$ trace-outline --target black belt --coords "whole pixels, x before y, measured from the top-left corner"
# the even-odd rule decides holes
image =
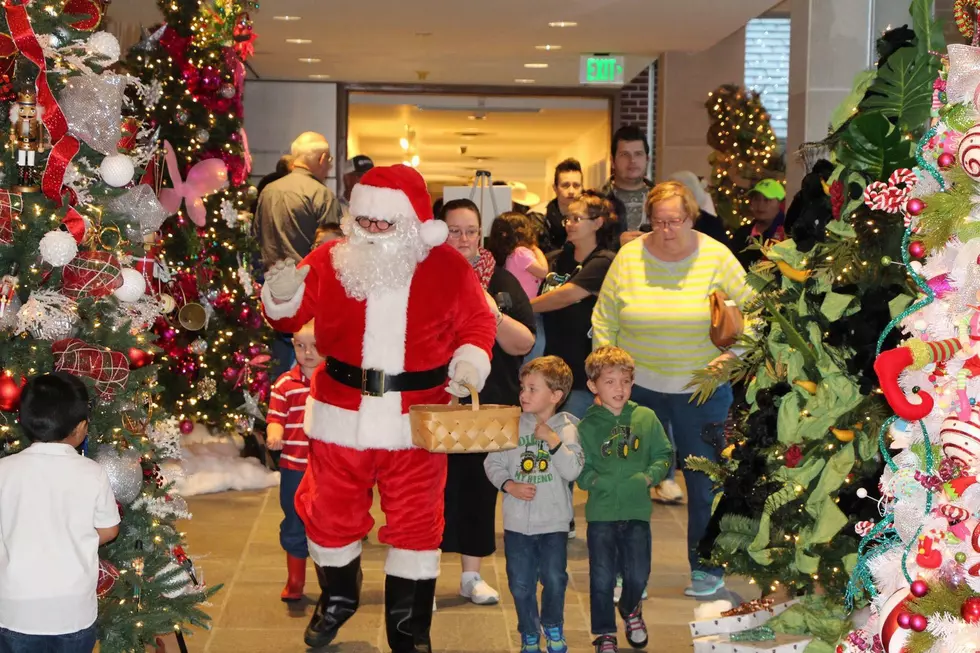
[[[328,376],[349,387],[360,390],[362,395],[380,397],[389,392],[420,391],[438,387],[445,383],[448,376],[448,365],[426,371],[404,372],[400,374],[390,375],[375,369],[365,369],[328,357],[325,365]]]

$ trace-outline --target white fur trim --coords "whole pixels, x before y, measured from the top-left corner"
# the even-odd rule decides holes
[[[438,578],[440,571],[440,564],[441,550],[419,551],[391,548],[388,553],[385,565],[385,574],[411,580],[425,580]]]
[[[349,212],[352,218],[365,217],[396,223],[408,219],[415,220],[419,219],[406,194],[401,190],[358,184],[352,189],[349,207]]]
[[[474,345],[468,344],[464,344],[455,351],[449,365],[449,378],[453,380],[456,364],[462,360],[471,363],[476,369],[480,377],[476,389],[482,391],[485,382],[490,372],[490,359],[488,354],[482,349]]]
[[[369,369],[379,369],[389,374],[399,374],[404,372],[409,295],[410,285],[406,284],[403,288],[386,289],[369,293],[367,299],[365,313],[365,328],[363,336],[361,368]]]
[[[414,448],[409,415],[401,413],[401,393],[388,393],[383,397],[362,397],[360,410],[349,410],[308,398],[304,421],[304,429],[309,438],[358,450],[404,450]]]
[[[425,244],[431,247],[435,247],[444,243],[448,238],[448,226],[441,220],[430,219],[422,223],[420,230],[422,239]]]
[[[320,546],[308,538],[308,547],[310,556],[317,565],[323,567],[343,567],[361,555],[362,549],[362,544],[359,540],[343,547],[335,548],[329,548]]]
[[[265,312],[270,319],[276,320],[295,316],[301,306],[305,291],[305,282],[300,285],[296,293],[288,302],[282,303],[276,303],[272,296],[270,291],[267,286],[263,285],[261,292],[261,297]]]

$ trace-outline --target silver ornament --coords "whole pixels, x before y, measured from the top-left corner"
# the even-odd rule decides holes
[[[189,112],[183,109],[182,109],[177,112],[176,117],[177,122],[181,125],[186,125],[190,118]]]
[[[207,341],[202,338],[198,338],[192,342],[189,346],[190,351],[195,354],[200,355],[204,354],[208,350],[208,345]]]
[[[78,322],[78,317],[75,313],[56,311],[52,311],[44,322],[36,327],[27,329],[33,338],[40,340],[51,341],[52,342],[72,337],[76,334],[76,330]]]
[[[107,475],[116,500],[121,504],[125,506],[133,502],[139,495],[142,488],[143,477],[139,453],[132,449],[128,449],[121,454],[110,445],[102,445],[94,459],[103,467]]]
[[[211,288],[205,292],[205,298],[209,301],[207,302],[213,303],[217,298],[219,294],[219,290]]]
[[[195,137],[198,142],[203,144],[208,142],[210,138],[210,135],[208,131],[204,129],[198,129],[195,133]]]
[[[112,211],[135,219],[138,223],[141,232],[139,236],[131,239],[135,242],[141,241],[143,236],[158,231],[169,214],[159,201],[152,187],[145,184],[139,184],[129,190],[125,193],[109,201],[106,206]]]
[[[205,377],[198,382],[197,387],[197,394],[200,399],[206,401],[212,398],[216,394],[217,388],[216,381],[210,377]]]
[[[0,331],[12,330],[16,328],[18,321],[18,313],[22,306],[22,303],[18,295],[15,292],[12,297],[2,309],[2,313],[0,313]]]
[[[228,99],[232,99],[236,94],[236,89],[234,85],[229,83],[225,83],[220,87],[219,94],[221,98]]]

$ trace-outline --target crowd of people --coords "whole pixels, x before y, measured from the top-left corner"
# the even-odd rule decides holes
[[[599,653],[617,650],[614,604],[618,602],[630,645],[641,649],[648,641],[641,610],[651,563],[650,499],[672,504],[686,500],[675,478],[679,462],[687,491],[687,544],[692,581],[683,593],[696,598],[712,597],[724,587],[722,571],[701,561],[696,551],[709,521],[714,491],[706,475],[682,467],[688,455],[718,459],[733,389],[723,384],[705,403],[694,402],[689,382],[696,371],[723,363],[738,350],[721,351],[709,340],[709,295],[719,290],[741,307],[751,298],[744,271],[759,253],[746,247],[759,238],[780,240],[784,231],[784,187],[775,180],[762,180],[751,192],[752,222],[732,232],[725,229],[698,177],[685,170],[656,185],[645,178],[651,152],[643,132],[629,126],[618,129],[611,142],[612,177],[601,189],[587,190],[581,165],[570,158],[554,169],[554,198],[541,216],[519,206],[494,218],[486,238],[480,209],[464,198],[421,208],[412,196],[412,211],[424,222],[423,212],[445,225],[444,241],[469,263],[497,326],[480,395],[485,403],[519,405],[523,411],[518,448],[503,453],[447,456],[442,502],[441,553],[458,554],[462,571],[459,594],[477,604],[496,604],[500,594],[481,577],[481,561],[496,551],[495,519],[498,496],[503,494],[504,540],[509,585],[525,650],[567,651],[562,630],[567,539],[577,537],[573,501],[573,483],[589,494],[585,511],[590,568],[592,628]],[[323,184],[334,162],[326,139],[317,133],[300,135],[274,175],[260,185],[255,224],[268,286],[281,278],[296,279],[283,298],[309,294],[302,271],[330,241],[361,236],[379,243],[399,220],[370,213],[372,204],[352,198],[363,186],[384,185],[388,168],[375,168],[368,156],[356,156],[345,165],[343,197],[337,198]],[[268,449],[281,451],[282,545],[287,554],[288,579],[281,599],[294,601],[303,595],[306,559],[315,539],[304,531],[302,482],[307,464],[310,386],[319,369],[340,380],[346,363],[322,355],[321,326],[293,321],[287,330],[268,310],[272,296],[263,296],[273,325],[282,327],[274,352],[280,364],[269,410]],[[323,595],[306,633],[308,645],[328,642],[357,606],[361,569],[332,577],[314,556]],[[413,619],[414,644],[393,650],[428,651],[428,617],[420,615],[418,591],[402,620]],[[329,594],[347,593],[347,604],[332,602]],[[539,580],[544,587],[539,611],[536,595]]]

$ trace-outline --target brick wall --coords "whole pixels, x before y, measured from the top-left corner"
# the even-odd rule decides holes
[[[642,129],[647,135],[648,141],[651,145],[651,159],[649,175],[652,179],[654,172],[654,154],[656,111],[655,106],[653,112],[654,124],[648,124],[650,116],[651,86],[656,90],[656,75],[657,65],[655,62],[622,88],[620,92],[620,124],[614,126],[614,129],[627,124],[635,125]]]

